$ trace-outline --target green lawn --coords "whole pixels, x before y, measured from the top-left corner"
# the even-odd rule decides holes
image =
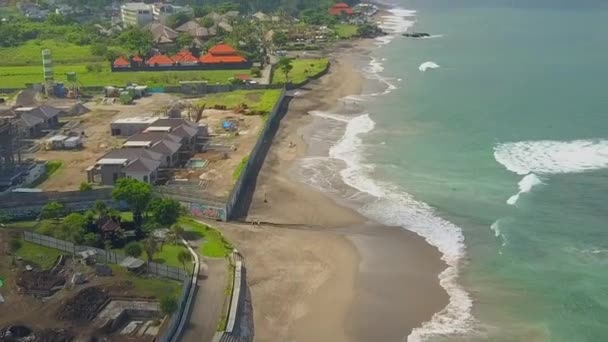
[[[177,257],[180,251],[185,250],[187,251],[187,248],[180,243],[176,244],[178,245],[165,243],[163,246],[162,251],[157,252],[154,257],[153,262],[159,263],[174,267],[183,268],[183,265],[179,262]],[[189,263],[185,266],[189,267]]]
[[[187,217],[180,217],[178,223],[187,231],[194,232],[204,239],[200,251],[204,256],[217,258],[228,256],[232,251],[233,247],[225,239],[220,232],[216,230]]]
[[[179,282],[163,278],[164,279],[148,277],[143,277],[135,275],[119,265],[112,264],[108,266],[112,269],[114,275],[131,282],[134,285],[136,293],[141,296],[160,298],[166,296],[174,296],[178,298],[182,289],[182,284]]]
[[[318,59],[294,59],[292,62],[293,68],[289,74],[289,81],[296,83],[300,83],[320,73],[327,67],[328,63],[328,58],[320,58]],[[284,73],[278,67],[274,73],[272,83],[285,83],[286,79]]]
[[[200,105],[205,104],[209,107],[220,105],[226,106],[228,109],[232,109],[242,104],[246,104],[251,110],[261,112],[267,113],[271,111],[277,102],[281,93],[281,89],[270,89],[266,90],[238,90],[226,93],[212,94],[204,96],[199,102]]]
[[[27,230],[32,230],[36,228],[39,223],[39,221],[35,220],[29,220],[25,221],[16,221],[7,223],[6,225],[11,228],[17,228]]]
[[[102,61],[102,70],[98,72],[86,70],[86,64],[56,65],[54,68],[55,80],[61,82],[67,82],[67,72],[76,72],[78,80],[82,86],[123,86],[129,83],[143,84],[151,86],[160,86],[179,85],[179,81],[201,81],[205,80],[211,84],[219,83],[226,84],[235,74],[249,74],[249,70],[218,70],[184,71],[116,72],[111,72],[109,64]],[[0,79],[2,79],[2,86],[8,88],[13,88],[24,87],[29,83],[38,83],[42,82],[42,70],[41,66],[3,66],[0,66]]]
[[[356,25],[346,24],[336,24],[334,28],[336,34],[339,38],[344,39],[348,39],[353,37],[357,35],[358,33],[358,28]]]
[[[54,40],[30,40],[24,44],[16,47],[4,48],[0,48],[0,59],[2,66],[25,66],[23,65],[36,66],[42,73],[41,66],[42,61],[41,52],[44,49],[50,49],[53,63],[56,67],[62,64],[82,64],[98,62],[103,62],[105,58],[92,55],[90,45],[85,45],[81,46],[65,42]]]
[[[33,187],[37,187],[44,182],[54,174],[59,171],[63,164],[62,161],[54,160],[56,161],[49,161],[47,164],[45,173],[33,183],[29,186]]]
[[[22,240],[22,246],[16,254],[24,259],[24,260],[29,261],[38,265],[44,269],[50,269],[55,263],[57,259],[62,253],[60,250],[46,247],[32,243],[28,242]]]

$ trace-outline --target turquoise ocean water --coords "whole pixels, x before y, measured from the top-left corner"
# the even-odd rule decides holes
[[[449,307],[412,334],[409,340],[538,341],[608,341],[608,1],[547,1],[397,0],[398,10],[386,19],[386,28],[395,34],[380,41],[366,70],[369,79],[389,86],[386,90],[352,98],[364,108],[359,115],[336,117],[346,124],[342,137],[330,151],[330,157],[346,163],[339,175],[348,184],[376,198],[362,207],[362,212],[385,223],[409,227],[438,247],[451,267],[440,277],[452,300]],[[408,28],[433,34],[432,39],[410,40],[397,34]]]

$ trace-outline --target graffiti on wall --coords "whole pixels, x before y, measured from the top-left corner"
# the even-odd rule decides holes
[[[210,218],[218,220],[226,220],[226,213],[224,209],[213,207],[208,206],[201,204],[190,204],[190,213],[194,216]]]

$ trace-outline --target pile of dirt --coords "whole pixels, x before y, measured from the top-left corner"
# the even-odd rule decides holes
[[[50,291],[54,288],[65,284],[65,278],[57,270],[53,271],[45,270],[43,271],[36,270],[32,271],[21,271],[17,280],[17,284],[21,291],[28,292],[41,292]]]
[[[69,342],[73,340],[73,335],[65,329],[44,329],[33,332],[29,327],[23,326],[12,326],[0,329],[0,341],[7,342]]]
[[[38,342],[69,342],[73,341],[74,337],[68,330],[64,329],[46,329],[35,332],[32,339],[27,341]]]
[[[56,315],[58,319],[70,321],[83,321],[92,320],[96,315],[99,309],[110,297],[104,289],[97,287],[91,287],[82,290],[73,297],[67,300],[64,305],[59,308]]]

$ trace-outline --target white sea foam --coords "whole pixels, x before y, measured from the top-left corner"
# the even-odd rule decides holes
[[[542,181],[535,173],[530,173],[522,178],[518,184],[519,189],[518,193],[512,196],[507,200],[507,204],[511,205],[515,205],[519,198],[521,194],[527,193],[531,191],[533,187],[544,183]]]
[[[381,46],[390,43],[397,35],[405,32],[416,23],[411,18],[416,15],[416,11],[395,8],[388,11],[390,13],[381,17],[379,25],[388,35],[376,37],[377,45]]]
[[[312,115],[313,116],[320,117],[334,120],[346,123],[350,121],[352,119],[348,117],[343,115],[328,112],[320,111],[312,111],[308,113]]]
[[[419,70],[423,72],[424,72],[429,69],[436,69],[440,67],[439,65],[434,62],[430,61],[428,61],[423,63],[419,66]]]
[[[415,200],[412,196],[393,185],[373,179],[369,175],[374,166],[363,163],[361,152],[364,147],[360,135],[370,132],[376,126],[367,113],[348,120],[342,139],[330,149],[329,154],[330,158],[341,160],[347,165],[340,173],[342,179],[347,185],[373,197],[361,210],[363,214],[386,225],[401,226],[418,234],[440,250],[443,259],[449,267],[439,275],[440,283],[450,297],[449,304],[440,312],[435,314],[431,320],[420,327],[413,330],[407,341],[420,341],[428,336],[442,334],[464,333],[470,329],[473,319],[470,313],[472,302],[468,294],[457,283],[459,262],[464,255],[464,237],[460,228],[438,216],[432,207],[422,202]],[[321,114],[324,118],[343,121],[344,117],[340,115],[330,114]]]
[[[501,236],[500,225],[500,220],[496,220],[490,227],[490,228],[494,233],[496,237],[500,237]]]
[[[525,141],[499,144],[494,150],[494,159],[510,171],[522,175],[526,175],[532,172],[539,175],[575,173],[608,168],[608,140],[587,140],[559,141],[544,140],[540,141]]]
[[[384,69],[383,64],[377,58],[372,58],[366,68],[365,67],[363,75],[368,79],[375,80],[387,86],[383,92],[378,93],[374,93],[361,95],[357,95],[358,100],[363,100],[367,97],[375,97],[381,95],[385,95],[398,88],[391,82],[393,79],[388,77],[384,77],[381,73]]]

